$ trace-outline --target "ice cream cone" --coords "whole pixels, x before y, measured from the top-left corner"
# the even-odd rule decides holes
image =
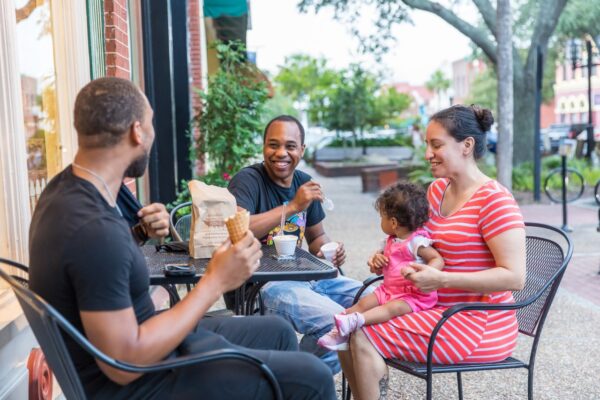
[[[245,211],[239,211],[235,214],[225,219],[225,222],[232,244],[234,244],[241,240],[245,235],[249,228],[249,222],[250,216],[249,212],[244,210]]]

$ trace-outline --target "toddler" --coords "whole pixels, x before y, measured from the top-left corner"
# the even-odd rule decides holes
[[[442,257],[431,245],[432,241],[429,235],[422,227],[428,219],[429,207],[425,191],[419,186],[405,182],[400,182],[386,189],[377,200],[375,206],[381,217],[381,228],[388,236],[381,252],[376,253],[371,260],[372,265],[383,272],[384,277],[383,282],[374,292],[363,297],[359,302],[343,312],[334,316],[335,328],[318,340],[319,345],[330,350],[338,351],[347,349],[349,335],[363,326],[385,322],[398,316],[431,308],[437,303],[437,292],[423,293],[407,277],[416,271],[408,265],[412,262],[423,263],[440,270],[445,266]]]

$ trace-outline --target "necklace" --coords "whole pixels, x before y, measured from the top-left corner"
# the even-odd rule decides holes
[[[123,215],[116,201],[105,180],[99,175],[93,171],[78,164],[74,162],[72,162],[72,166],[74,166],[81,170],[85,171],[93,176],[102,183],[106,192],[109,197],[109,198],[114,204],[114,206],[117,210],[120,215],[123,216]]]

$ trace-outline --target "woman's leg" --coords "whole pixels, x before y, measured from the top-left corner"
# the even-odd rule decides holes
[[[350,348],[348,351],[344,351],[338,352],[338,356],[343,372],[352,392],[355,393],[356,387],[355,374],[352,356]]]
[[[382,357],[376,350],[363,332],[360,330],[351,335],[350,344],[355,385],[352,389],[354,395],[357,400],[385,399],[387,394],[388,378],[388,369]]]

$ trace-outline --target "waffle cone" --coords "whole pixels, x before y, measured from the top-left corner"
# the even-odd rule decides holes
[[[241,240],[246,234],[249,228],[250,215],[248,211],[244,210],[243,211],[239,211],[235,214],[225,219],[225,223],[231,240],[232,244],[234,244]]]

